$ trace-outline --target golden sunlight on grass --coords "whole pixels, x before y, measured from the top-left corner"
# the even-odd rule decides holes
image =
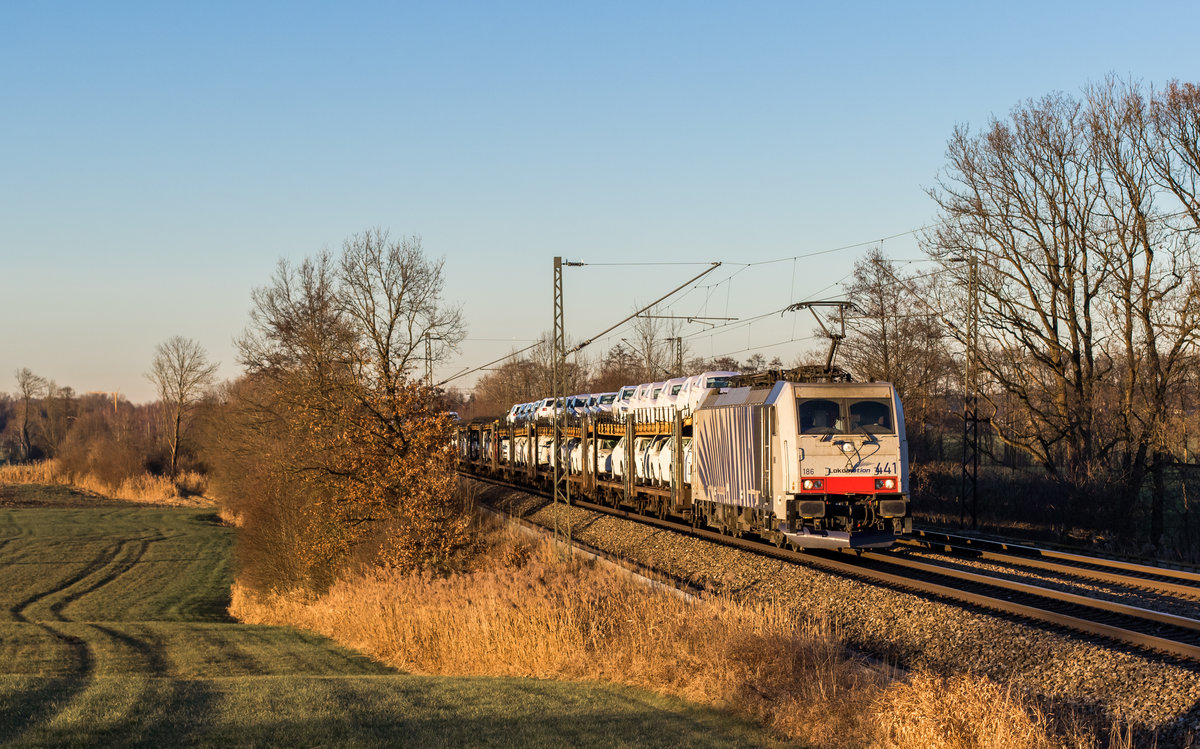
[[[1034,749],[1052,749],[1065,746],[1076,747],[1106,746],[1115,749],[1132,745],[1129,734],[1115,726],[1107,745],[1074,714],[1062,715],[1056,720],[1028,697],[985,678],[961,674],[946,678],[918,672],[908,680],[895,682],[883,694],[876,704],[881,718],[879,745],[890,747],[934,747],[945,749],[1008,749],[1013,746]]]

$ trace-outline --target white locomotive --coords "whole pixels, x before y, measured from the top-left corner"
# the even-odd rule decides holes
[[[912,530],[908,498],[908,459],[902,406],[891,383],[853,383],[841,370],[803,368],[724,378],[723,387],[712,388],[693,411],[655,412],[645,421],[634,412],[622,420],[605,414],[561,415],[559,449],[555,451],[552,421],[471,423],[459,430],[460,470],[542,488],[549,487],[555,463],[561,466],[569,495],[658,517],[673,516],[731,534],[755,534],[767,541],[796,547],[859,548],[891,546],[898,534]]]

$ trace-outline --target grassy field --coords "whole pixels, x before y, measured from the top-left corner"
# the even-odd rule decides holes
[[[641,691],[602,684],[507,678],[420,677],[397,672],[318,636],[289,628],[238,624],[228,617],[231,534],[209,511],[108,502],[61,487],[0,485],[0,743],[7,745],[184,746],[195,745],[328,746],[759,746],[777,743],[759,729],[719,712]]]

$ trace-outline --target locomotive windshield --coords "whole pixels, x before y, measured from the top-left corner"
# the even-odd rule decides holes
[[[872,434],[893,434],[895,430],[890,401],[874,399],[823,399],[813,398],[798,400],[798,414],[801,434],[820,435],[861,433]]]

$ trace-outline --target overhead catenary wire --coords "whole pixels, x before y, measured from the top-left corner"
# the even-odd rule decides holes
[[[591,344],[596,339],[614,330],[645,311],[655,306],[687,286],[720,267],[721,262],[713,262],[709,268],[685,282],[671,291],[606,329],[595,335],[583,341],[565,353],[572,354]]]
[[[938,221],[923,226],[886,236],[868,240],[810,252],[767,260],[748,262],[739,262],[727,260],[718,261],[723,265],[728,266],[742,266],[734,275],[740,273],[741,269],[808,258],[872,245],[915,234],[944,224],[948,221]],[[698,265],[707,264],[707,261],[616,261],[612,262],[584,262],[580,265],[595,266],[639,266]]]
[[[726,285],[727,297],[725,307],[727,317],[732,295],[732,279],[749,269],[789,261],[793,262],[793,288],[796,261],[868,246],[918,233],[945,224],[949,220],[935,222],[916,228],[875,239],[773,259],[743,263],[728,261],[678,261],[580,262],[579,265],[618,267],[679,266],[709,264],[710,268],[659,299],[597,334],[590,337],[567,353],[574,353],[600,339],[611,340],[609,334],[645,310],[652,308],[690,284],[695,284],[666,308],[671,309],[697,291],[705,292],[697,313],[688,317],[703,317],[714,294],[721,285]],[[743,325],[749,325],[783,311],[785,306],[750,318],[745,318],[709,329],[682,336],[687,341],[707,334],[711,340],[715,334],[729,332]],[[535,347],[535,343],[529,346],[477,367],[461,371],[439,383],[441,385],[479,371],[492,365],[518,355]],[[736,270],[716,283],[703,285],[694,282],[721,266],[736,266]],[[843,282],[853,273],[805,297],[809,299]],[[765,348],[807,338],[796,338],[793,323],[793,336],[788,340],[753,348]],[[514,339],[495,339],[496,340],[528,341],[533,339]]]
[[[479,371],[487,367],[518,355],[538,346],[542,341],[539,340],[534,343],[522,349],[518,350],[474,368],[456,374],[437,383],[437,388],[463,376]]]
[[[769,311],[747,318],[742,318],[732,323],[703,330],[683,336],[686,341],[707,336],[711,344],[717,335],[734,332],[744,326],[748,328],[755,323],[774,315],[786,313],[791,304],[782,308]],[[777,342],[755,346],[749,346],[750,333],[747,329],[747,346],[742,348],[727,350],[717,354],[714,348],[711,352],[712,358],[716,358],[779,346],[798,341],[815,340],[816,336],[795,336],[795,322],[791,337]],[[918,274],[902,279],[889,272],[893,278],[910,290],[907,282],[937,275],[948,272],[949,268],[939,268],[932,271]],[[816,291],[809,293],[803,301],[808,301],[834,287],[842,284],[855,273],[852,271],[840,279]],[[899,316],[903,317],[941,317],[940,313],[933,311],[925,313],[915,313]],[[930,306],[922,299],[917,299],[923,304]]]

